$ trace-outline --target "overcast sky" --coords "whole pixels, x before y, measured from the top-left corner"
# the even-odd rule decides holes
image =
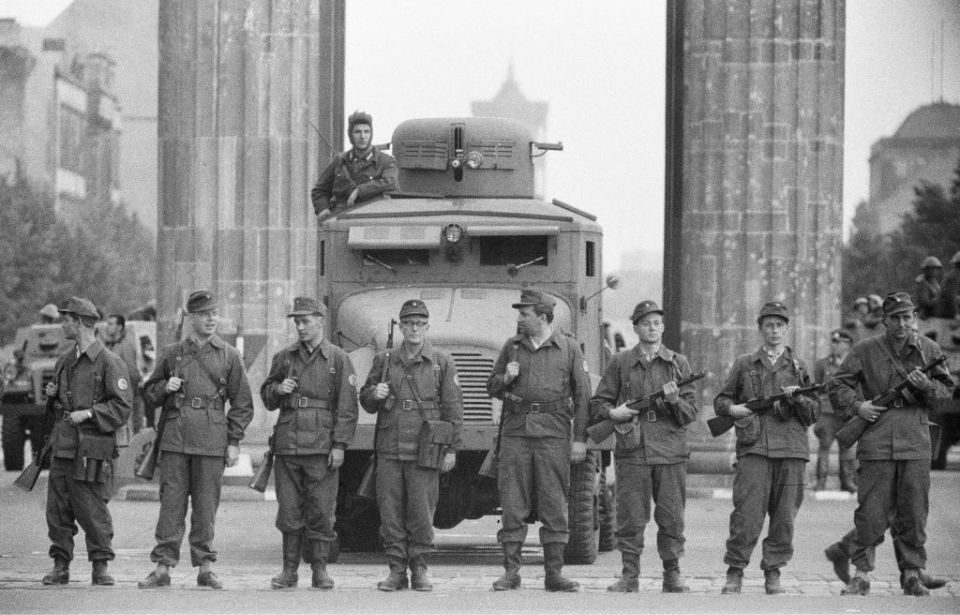
[[[346,111],[362,108],[374,115],[375,141],[387,141],[398,122],[415,117],[470,115],[470,102],[495,97],[512,61],[515,77],[527,98],[550,103],[546,140],[564,142],[565,151],[548,153],[547,194],[597,214],[605,229],[605,269],[616,269],[624,250],[662,250],[663,215],[665,0],[607,0],[589,5],[579,0],[485,0],[473,3],[444,0],[347,0],[347,38]],[[960,104],[960,0],[847,0],[844,217],[848,225],[857,203],[868,196],[868,160],[870,144],[893,133],[914,108],[941,99]],[[70,0],[0,0],[0,16],[14,16],[28,25],[43,25],[55,17]],[[941,22],[944,42],[943,80],[939,63]]]

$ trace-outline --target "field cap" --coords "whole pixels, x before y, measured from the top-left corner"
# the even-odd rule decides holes
[[[100,316],[96,308],[92,302],[85,298],[75,297],[70,297],[67,302],[66,307],[57,309],[60,314],[72,314],[80,318],[98,320]]]
[[[327,314],[326,306],[316,299],[311,297],[295,297],[293,304],[293,310],[286,316],[290,317],[312,315],[316,314],[325,317]]]
[[[540,306],[544,308],[548,308],[552,310],[556,305],[556,301],[551,297],[539,290],[533,289],[526,289],[521,292],[520,301],[511,305],[516,309],[528,306]]]
[[[912,312],[915,311],[915,307],[909,294],[905,292],[899,291],[887,295],[883,302],[883,312],[887,316],[906,311]]]
[[[404,302],[401,308],[399,316],[401,320],[406,317],[418,315],[429,319],[429,313],[427,307],[423,301],[415,299],[411,299]]]
[[[646,300],[639,303],[634,309],[631,318],[632,323],[636,324],[643,317],[650,313],[658,313],[663,316],[664,312],[655,301],[650,300]]]
[[[188,299],[186,308],[188,313],[195,313],[211,310],[217,308],[216,298],[212,292],[207,290],[200,290],[192,292]]]
[[[782,302],[776,301],[766,302],[762,308],[758,317],[758,323],[760,323],[764,317],[771,316],[782,318],[784,321],[789,322],[789,313],[787,307]]]

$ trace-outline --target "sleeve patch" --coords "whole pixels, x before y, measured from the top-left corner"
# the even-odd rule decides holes
[[[126,391],[129,387],[129,385],[126,379],[122,378],[120,378],[117,382],[117,387],[122,391]]]

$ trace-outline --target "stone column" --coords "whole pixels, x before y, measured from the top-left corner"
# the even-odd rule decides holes
[[[673,146],[682,150],[668,157],[668,222],[665,300],[680,300],[680,346],[695,367],[715,373],[701,389],[703,406],[708,407],[737,355],[759,346],[756,317],[762,304],[770,299],[784,301],[794,313],[789,344],[811,368],[815,358],[828,352],[827,332],[840,324],[840,267],[842,231],[842,185],[845,0],[672,0],[671,18],[684,49],[670,69],[681,91],[674,90],[675,100],[683,107],[674,125]],[[670,176],[676,177],[671,194]]]
[[[308,192],[332,155],[309,124],[316,126],[335,147],[343,146],[344,0],[248,0],[241,2],[220,2],[213,0],[162,0],[159,9],[159,91],[158,325],[161,344],[172,341],[177,310],[192,289],[209,288],[218,294],[221,305],[220,335],[232,343],[241,332],[244,340],[244,357],[255,393],[266,374],[272,354],[292,338],[285,316],[294,296],[316,294],[316,226]],[[259,410],[247,439],[264,441],[268,424]]]

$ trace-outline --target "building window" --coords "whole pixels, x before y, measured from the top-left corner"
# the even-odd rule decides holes
[[[82,161],[83,133],[83,117],[80,113],[65,105],[60,105],[60,144],[59,167],[83,176]]]

